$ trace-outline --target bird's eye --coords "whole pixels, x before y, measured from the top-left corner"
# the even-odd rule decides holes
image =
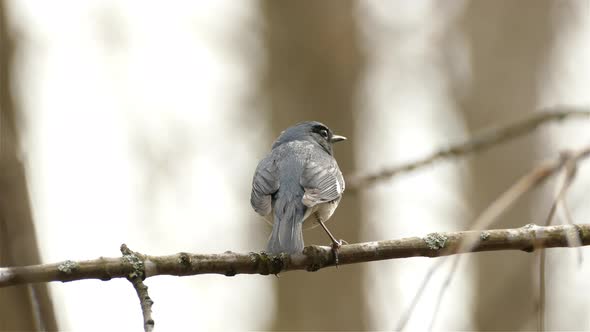
[[[328,139],[329,135],[328,136],[328,131],[325,129],[321,129],[320,132],[320,134],[323,138]]]

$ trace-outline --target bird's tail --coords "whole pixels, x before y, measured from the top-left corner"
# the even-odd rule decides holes
[[[304,245],[302,230],[303,220],[305,209],[304,207],[298,207],[292,200],[284,199],[278,199],[274,207],[274,222],[272,232],[268,242],[267,251],[270,253],[277,254],[283,252],[291,254],[302,252]]]

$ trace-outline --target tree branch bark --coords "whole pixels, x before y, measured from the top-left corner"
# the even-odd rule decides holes
[[[507,125],[490,128],[481,132],[464,142],[444,148],[420,159],[382,170],[373,174],[357,175],[351,176],[347,181],[347,189],[351,191],[368,187],[378,182],[403,173],[412,171],[432,164],[441,160],[462,157],[474,153],[480,152],[504,142],[511,140],[529,133],[545,124],[562,121],[567,119],[590,118],[590,109],[586,107],[556,107],[542,110],[529,117]]]
[[[242,254],[229,251],[221,254],[190,254],[182,252],[174,255],[160,256],[136,255],[143,264],[135,264],[125,257],[115,258],[102,258],[76,262],[68,260],[60,263],[15,267],[0,268],[0,287],[41,282],[61,281],[65,282],[86,279],[109,280],[113,278],[126,278],[140,267],[146,277],[161,275],[183,276],[205,274],[222,274],[228,276],[239,274],[255,274],[268,275],[294,270],[314,271],[334,265],[334,258],[331,248],[326,246],[307,246],[301,254],[288,255],[282,254],[274,256],[263,252]],[[343,245],[339,252],[339,264],[344,265],[364,262],[421,256],[426,257],[437,257],[470,252],[509,250],[517,250],[529,252],[539,249],[558,247],[568,247],[568,236],[579,236],[581,246],[590,245],[590,224],[565,225],[544,227],[530,224],[520,228],[479,231],[466,231],[429,234],[423,237],[417,237]],[[465,241],[470,242],[474,239],[479,239],[471,249],[461,245]]]

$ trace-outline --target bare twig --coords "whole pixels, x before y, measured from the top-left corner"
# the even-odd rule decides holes
[[[454,256],[453,263],[449,272],[442,286],[441,287],[437,301],[429,327],[429,331],[432,331],[437,318],[441,303],[445,293],[448,288],[457,269],[459,265],[461,256]]]
[[[566,224],[574,224],[567,202],[565,198],[565,195],[577,173],[577,164],[572,158],[571,153],[564,153],[563,156],[564,158],[568,158],[564,166],[564,181],[561,188],[556,197],[555,202],[557,202],[557,207],[561,207],[561,211],[563,212],[563,218]],[[579,246],[579,239],[573,234],[569,238],[570,243],[571,243],[570,247],[575,247]],[[583,261],[583,253],[581,248],[577,248],[578,260],[578,264],[581,265]]]
[[[481,230],[490,227],[494,221],[522,196],[533,188],[539,185],[552,175],[557,173],[563,167],[570,168],[582,159],[590,156],[590,146],[573,153],[563,153],[558,160],[546,162],[538,166],[521,178],[502,194],[479,215],[473,223],[472,230]],[[409,309],[402,317],[398,323],[397,330],[402,330],[410,317],[416,302],[433,273],[439,268],[441,264],[437,264],[432,267],[419,290],[416,294]],[[465,240],[459,247],[458,252],[469,252],[471,248],[477,245],[483,238],[472,237]],[[569,246],[575,246],[579,243],[571,243],[572,234],[568,235]],[[441,288],[441,297],[444,293],[446,287]],[[452,278],[453,268],[447,279]],[[461,257],[457,257],[458,262]]]
[[[561,168],[564,170],[565,175],[563,181],[560,186],[556,196],[552,204],[545,222],[545,226],[550,225],[557,210],[558,204],[563,200],[565,195],[567,191],[570,187],[574,179],[577,172],[577,154],[567,153],[562,153],[561,158],[563,160]]]
[[[411,315],[423,293],[430,280],[436,271],[440,266],[446,262],[443,258],[435,262],[430,268],[423,280],[417,292],[414,296],[410,305],[403,313],[398,321],[395,331],[400,331],[404,329]]]
[[[354,190],[363,188],[371,185],[379,181],[384,180],[397,175],[430,165],[437,161],[446,159],[462,157],[472,153],[479,152],[496,145],[524,135],[533,131],[542,125],[566,119],[581,118],[590,118],[590,110],[587,108],[565,107],[555,107],[542,110],[525,119],[510,124],[506,126],[491,128],[480,133],[465,142],[445,148],[422,158],[397,166],[385,169],[373,174],[352,176],[347,181],[347,189]]]
[[[424,237],[418,237],[343,245],[339,252],[339,265],[419,256],[426,257],[437,257],[470,252],[509,250],[533,251],[538,248],[568,247],[567,235],[570,231],[579,233],[582,246],[590,245],[590,224],[580,224],[543,227],[528,225],[520,228],[483,231],[468,231],[441,233],[431,233]],[[291,270],[303,270],[314,271],[335,265],[331,246],[307,246],[302,253],[290,255],[283,254],[271,256],[265,253],[255,253],[241,254],[228,251],[222,254],[194,254],[182,253],[164,256],[135,255],[142,261],[145,268],[145,278],[160,275],[183,276],[205,274],[222,274],[228,276],[239,274],[251,274],[272,275]],[[126,257],[121,258],[102,258],[78,262],[68,261],[58,263],[17,267],[0,268],[0,287],[40,282],[60,281],[64,282],[85,279],[99,279],[104,280],[125,277],[137,270]],[[474,237],[483,239],[468,251],[462,249],[461,243]]]
[[[539,290],[538,297],[537,320],[537,327],[539,331],[545,331],[545,317],[546,295],[546,277],[545,270],[546,262],[545,251],[541,249],[537,254],[539,262]]]
[[[420,286],[417,293],[414,296],[410,305],[401,316],[394,331],[402,331],[405,327],[418,302],[431,279],[434,274],[447,260],[445,259],[441,259],[431,266]],[[455,256],[451,270],[441,288],[437,302],[432,319],[430,324],[429,331],[433,328],[439,307],[440,306],[445,289],[450,285],[451,278],[458,265],[459,259],[460,256]]]
[[[490,225],[520,197],[534,186],[551,174],[545,171],[546,167],[542,166],[535,169],[521,178],[507,190],[502,194],[479,215],[473,223],[472,230],[481,230]],[[488,235],[486,232],[482,232],[482,237],[475,237],[469,238],[460,244],[460,251],[468,251]],[[415,305],[411,305],[408,317],[403,317],[398,324],[398,330],[403,330],[412,312]],[[422,287],[414,296],[414,301],[421,295]],[[441,264],[433,266],[434,271],[430,271],[429,274],[433,273],[439,268]],[[453,277],[454,269],[449,272],[447,280]],[[446,287],[442,287],[440,296],[444,295]],[[429,276],[425,280],[426,283],[430,278]],[[427,286],[424,283],[421,287]],[[459,256],[456,261],[460,260]]]
[[[544,162],[536,167],[530,172],[521,178],[491,204],[484,211],[476,220],[471,230],[479,230],[490,227],[492,223],[524,194],[542,183],[550,177],[558,172],[567,163],[576,163],[581,160],[590,156],[590,146],[571,154],[568,159],[561,157],[557,160]],[[480,240],[476,238],[473,238],[462,244],[461,251],[465,251]]]
[[[567,202],[564,198],[561,203],[562,210],[564,214],[564,219],[566,224],[572,225],[574,224],[569,207]],[[573,247],[578,247],[579,245],[580,240],[573,234],[569,237],[570,241],[570,246]],[[583,252],[581,248],[577,248],[578,266],[580,267],[583,263],[584,258],[583,257]]]
[[[148,293],[148,287],[143,282],[145,275],[145,271],[144,262],[141,257],[143,255],[132,251],[124,244],[122,244],[120,249],[123,255],[123,260],[127,262],[133,269],[133,271],[127,275],[127,279],[130,281],[134,288],[140,301],[143,316],[144,330],[145,332],[149,332],[153,331],[155,323],[152,317],[152,309],[153,302]]]
[[[546,226],[550,225],[555,215],[559,204],[564,201],[565,194],[572,184],[576,174],[577,164],[576,154],[568,153],[563,153],[562,158],[564,162],[562,167],[565,173],[564,179],[560,186],[557,194],[551,207],[546,220],[545,225]],[[538,327],[539,331],[545,331],[546,313],[546,254],[545,250],[541,250],[539,254],[540,263],[539,264],[539,297],[538,320]],[[576,235],[567,235],[569,246],[573,246],[578,243]]]

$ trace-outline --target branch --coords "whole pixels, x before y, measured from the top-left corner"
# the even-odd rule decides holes
[[[263,252],[243,254],[228,251],[222,254],[195,254],[181,253],[165,256],[136,255],[143,264],[139,264],[126,258],[103,258],[78,262],[68,261],[51,264],[0,268],[0,287],[22,284],[57,281],[65,282],[86,279],[109,280],[113,278],[126,278],[138,269],[143,269],[146,277],[161,275],[183,276],[205,274],[222,274],[228,276],[239,274],[253,274],[268,275],[294,270],[314,271],[334,265],[334,256],[331,248],[326,246],[308,246],[299,254],[289,255],[285,254],[271,255]],[[427,257],[438,257],[471,252],[507,250],[519,250],[529,252],[543,248],[568,247],[568,237],[577,235],[582,246],[590,245],[590,224],[566,225],[543,227],[530,224],[520,228],[479,231],[468,231],[441,233],[431,233],[424,237],[414,237],[392,240],[360,243],[341,246],[339,253],[339,264],[342,265],[373,261],[420,256]],[[473,247],[467,248],[462,245],[463,241],[471,244],[474,239],[480,239]]]
[[[141,254],[131,251],[124,243],[120,248],[123,255],[123,259],[130,263],[134,267],[134,271],[127,275],[127,278],[131,283],[136,291],[138,298],[139,298],[142,311],[144,324],[144,331],[149,332],[153,331],[155,323],[152,317],[152,312],[151,308],[153,303],[148,293],[148,287],[143,283],[144,275],[144,263],[141,258]]]
[[[465,142],[442,149],[434,153],[417,160],[382,170],[373,174],[353,176],[347,180],[347,189],[354,190],[367,187],[375,183],[403,173],[412,171],[432,164],[437,161],[447,159],[462,157],[474,153],[483,151],[493,146],[524,135],[533,131],[544,124],[560,121],[567,119],[582,118],[590,118],[590,109],[586,108],[566,107],[556,107],[538,112],[527,118],[517,122],[501,127],[496,127],[485,130],[477,134],[469,140]]]

